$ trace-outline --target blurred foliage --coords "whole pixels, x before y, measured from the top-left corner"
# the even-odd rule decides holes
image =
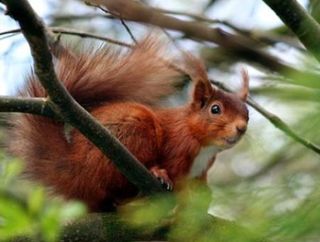
[[[121,214],[130,225],[138,228],[143,231],[154,231],[165,225],[171,224],[168,234],[169,241],[175,241],[248,242],[268,241],[299,242],[312,242],[319,241],[320,233],[320,226],[317,222],[320,218],[320,206],[318,202],[320,197],[319,180],[315,178],[313,179],[307,176],[299,175],[274,187],[253,186],[249,183],[240,184],[232,188],[225,188],[213,187],[213,198],[210,191],[204,185],[197,182],[190,182],[184,190],[174,195],[163,196],[157,199],[143,199],[129,204],[121,209]],[[232,218],[232,220],[221,219],[207,214],[207,210],[211,202],[210,213]],[[231,221],[236,219],[236,223]]]
[[[85,214],[85,207],[78,202],[64,202],[60,200],[51,198],[46,194],[44,189],[38,185],[28,183],[18,178],[22,170],[21,162],[8,156],[1,152],[0,155],[0,241],[23,240],[23,238],[32,239],[36,241],[56,241],[64,223],[78,218]]]

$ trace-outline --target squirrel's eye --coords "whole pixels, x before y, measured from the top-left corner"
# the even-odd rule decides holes
[[[220,106],[216,104],[212,106],[211,109],[211,113],[216,114],[220,114],[221,112]]]

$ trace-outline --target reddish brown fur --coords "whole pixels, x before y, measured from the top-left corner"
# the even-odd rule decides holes
[[[90,107],[90,113],[103,124],[149,169],[156,173],[167,175],[175,185],[187,175],[193,162],[201,147],[211,145],[228,148],[242,136],[238,128],[246,129],[249,114],[244,104],[238,96],[226,93],[211,86],[202,63],[190,55],[185,56],[187,70],[195,83],[192,101],[183,107],[172,109],[161,109],[154,107],[159,98],[172,92],[172,86],[178,74],[163,62],[167,46],[149,37],[140,43],[135,49],[125,52],[102,49],[92,54],[85,53],[74,59],[62,53],[56,66],[58,75],[72,95],[82,104]],[[75,198],[84,201],[92,211],[103,210],[111,204],[120,202],[135,195],[137,191],[101,152],[76,130],[72,130],[68,135],[70,139],[66,139],[63,125],[43,117],[22,114],[13,124],[12,141],[10,147],[13,152],[28,161],[26,172],[36,179],[40,180],[56,192],[68,198]],[[23,95],[36,96],[46,96],[43,90],[38,83],[33,75],[29,80]],[[223,112],[219,115],[210,113],[213,104],[219,104]]]

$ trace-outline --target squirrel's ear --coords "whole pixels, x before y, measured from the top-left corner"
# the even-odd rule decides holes
[[[198,80],[195,85],[193,93],[192,107],[193,106],[201,109],[209,100],[212,96],[214,91],[214,89],[209,82],[201,80]]]
[[[246,101],[249,94],[249,77],[248,72],[247,70],[243,68],[241,71],[242,79],[243,82],[241,90],[238,92],[238,96],[239,96],[241,100]]]

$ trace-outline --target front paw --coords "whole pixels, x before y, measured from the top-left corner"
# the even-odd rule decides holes
[[[164,189],[166,189],[168,191],[172,191],[173,189],[173,183],[169,177],[167,171],[165,169],[161,169],[157,166],[155,166],[151,168],[150,171],[160,182]]]

